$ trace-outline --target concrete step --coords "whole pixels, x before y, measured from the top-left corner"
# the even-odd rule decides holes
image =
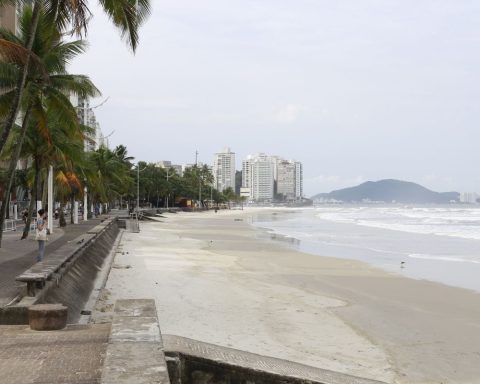
[[[165,357],[163,350],[163,345],[155,307],[155,301],[146,299],[135,299],[131,300],[118,300],[115,305],[111,331],[104,366],[101,384],[170,384]]]

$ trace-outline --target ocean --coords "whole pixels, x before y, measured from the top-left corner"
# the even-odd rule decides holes
[[[284,243],[301,251],[316,255],[352,259],[362,261],[387,271],[417,279],[424,279],[480,292],[480,208],[473,206],[396,206],[327,205],[305,209],[285,209],[274,212],[259,213],[252,220],[252,224],[263,229],[260,236]]]

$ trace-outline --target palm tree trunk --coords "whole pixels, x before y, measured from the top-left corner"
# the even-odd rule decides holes
[[[65,219],[64,210],[65,205],[63,199],[60,201],[59,214],[59,226],[62,227],[66,227],[67,224]]]
[[[21,133],[19,140],[16,144],[14,153],[10,160],[9,167],[7,173],[7,183],[4,196],[0,210],[0,229],[3,229],[3,225],[5,220],[5,216],[8,197],[10,194],[13,183],[15,176],[16,167],[19,160],[23,142],[27,129],[29,120],[30,118],[31,106],[29,106],[26,111],[24,119],[22,124]],[[3,232],[4,231],[0,230],[0,249],[2,240]]]
[[[18,76],[14,98],[8,116],[0,136],[0,153],[1,155],[11,130],[15,122],[20,109],[21,101],[26,82],[27,75],[29,70],[31,58],[31,53],[39,21],[41,4],[41,0],[35,0],[34,3],[32,18],[26,49],[29,51],[26,62]]]
[[[35,173],[34,184],[32,190],[31,197],[28,214],[25,227],[21,238],[22,240],[28,237],[29,232],[31,223],[37,198],[36,197],[38,186],[40,179],[40,171],[38,166],[38,162],[36,159],[35,164]]]
[[[70,218],[71,224],[74,224],[74,195],[72,192],[71,197],[71,201]]]
[[[42,186],[42,208],[46,208],[47,207],[48,189],[48,172],[46,176],[44,175]]]

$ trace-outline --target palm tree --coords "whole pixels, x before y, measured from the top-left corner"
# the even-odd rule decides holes
[[[88,153],[88,160],[90,163],[89,170],[94,171],[90,178],[90,189],[95,203],[108,203],[113,201],[118,198],[133,185],[133,179],[131,174],[129,165],[125,163],[118,157],[116,152],[109,149],[107,147],[101,146],[98,150]]]
[[[17,162],[22,152],[22,145],[27,133],[31,120],[35,128],[35,134],[38,140],[36,144],[40,145],[44,142],[51,144],[54,137],[50,131],[49,122],[54,121],[58,124],[60,123],[74,131],[79,129],[78,119],[75,110],[66,94],[74,94],[84,96],[97,96],[99,92],[88,77],[80,75],[71,75],[66,72],[66,66],[71,59],[85,50],[85,43],[81,41],[61,42],[62,36],[60,32],[51,28],[44,15],[39,15],[39,24],[32,48],[41,65],[41,70],[31,67],[26,82],[26,91],[23,98],[23,108],[25,112],[21,129],[16,135],[11,135],[10,140],[11,153],[8,174],[8,180],[2,205],[0,209],[0,225],[2,225],[5,217],[6,200],[10,192]],[[14,85],[20,69],[7,63],[0,63],[0,72],[4,92],[0,97],[0,112],[5,111],[7,106],[15,96],[16,91]],[[27,38],[23,33],[27,30],[33,16],[31,10],[26,8],[21,20],[21,28],[22,34],[18,37],[7,31],[0,29],[0,37],[15,44],[19,45]],[[35,188],[39,188],[40,164],[34,161],[37,171],[35,175]],[[47,116],[47,110],[50,110],[50,117]],[[2,235],[0,232],[0,245]],[[52,116],[56,117],[52,121]]]
[[[1,154],[21,108],[22,98],[32,61],[32,49],[42,11],[51,27],[65,32],[68,27],[72,27],[72,32],[80,36],[87,33],[88,25],[91,14],[88,8],[88,0],[75,1],[67,0],[33,0],[33,9],[31,21],[27,29],[23,31],[26,38],[24,46],[27,52],[19,53],[18,47],[1,44],[9,56],[21,54],[24,64],[18,73],[10,108],[0,135],[0,154]],[[150,12],[150,0],[99,0],[100,4],[112,22],[120,31],[122,38],[125,38],[135,53],[138,43],[138,30]],[[24,5],[25,0],[0,0],[0,7],[9,4]]]

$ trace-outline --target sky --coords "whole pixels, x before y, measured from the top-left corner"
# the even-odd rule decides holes
[[[261,152],[303,162],[305,196],[355,185],[364,181],[393,178],[417,182],[436,191],[480,191],[480,128],[480,0],[152,0],[152,14],[140,31],[140,44],[135,56],[93,0],[89,2],[93,15],[87,36],[89,51],[71,64],[70,72],[89,75],[104,95],[91,104],[109,100],[95,111],[103,133],[109,136],[110,147],[123,143],[137,160],[152,162],[167,160],[180,164],[193,163],[197,149],[199,161],[211,164],[215,153],[228,145],[236,154],[238,170],[247,155]]]

